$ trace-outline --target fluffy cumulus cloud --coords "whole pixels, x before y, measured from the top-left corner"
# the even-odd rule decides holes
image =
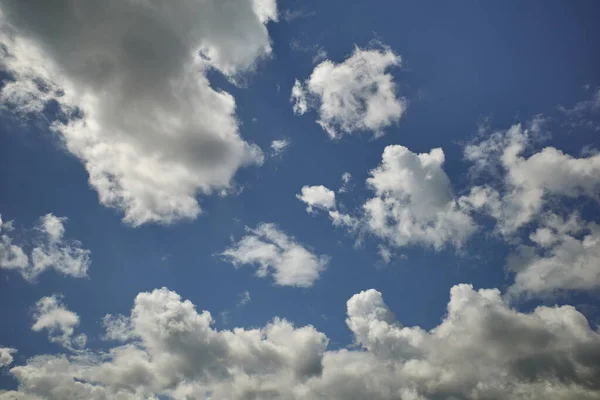
[[[12,348],[0,347],[0,368],[11,365],[13,361],[14,360],[13,355],[16,351],[16,349]]]
[[[394,80],[388,69],[401,66],[401,58],[388,48],[378,49],[363,49],[356,47],[354,51],[345,61],[338,63],[328,60],[319,63],[314,69],[311,75],[304,83],[296,80],[292,90],[291,97],[294,113],[302,115],[313,107],[318,114],[318,122],[331,138],[337,138],[342,135],[368,131],[376,137],[383,135],[384,128],[398,122],[405,111],[407,104],[405,99],[397,95]]]
[[[65,226],[66,218],[56,216],[50,213],[43,216],[35,227],[32,236],[33,245],[29,245],[15,241],[12,236],[14,229],[12,221],[4,222],[0,219],[0,269],[14,270],[19,272],[26,279],[32,281],[41,273],[50,268],[65,275],[79,278],[87,276],[87,271],[91,263],[90,256],[90,251],[81,247],[81,243],[75,240],[69,240],[65,238]]]
[[[318,186],[305,186],[301,188],[301,193],[296,196],[298,199],[307,204],[307,212],[313,212],[314,208],[319,209],[328,210],[336,208],[335,193],[331,190],[321,185]]]
[[[278,229],[274,224],[262,223],[254,229],[248,229],[248,234],[223,252],[222,256],[236,267],[242,265],[257,265],[256,275],[260,277],[272,276],[277,285],[286,286],[311,287],[326,267],[329,261],[329,257],[324,255],[317,255],[308,250],[294,239]]]
[[[354,230],[359,229],[375,235],[393,246],[421,245],[440,249],[449,244],[460,248],[477,228],[470,215],[468,207],[462,207],[454,195],[451,183],[443,168],[444,154],[441,149],[433,149],[428,153],[414,153],[405,147],[398,145],[390,145],[385,148],[380,165],[371,171],[366,185],[376,194],[363,204],[361,213],[357,216],[342,213],[335,209],[335,197],[333,191],[321,186],[304,187],[298,198],[306,203],[310,212],[314,208],[327,209],[334,224],[346,227]]]
[[[515,281],[508,291],[511,296],[540,296],[553,294],[557,291],[572,290],[592,290],[600,288],[600,226],[595,223],[582,221],[580,217],[575,214],[566,219],[554,214],[546,214],[537,229],[529,235],[530,244],[521,244],[509,258],[508,266],[509,270],[515,273]]]
[[[577,158],[567,154],[553,147],[547,147],[528,156],[526,154],[533,144],[532,140],[541,135],[539,124],[534,123],[529,129],[520,124],[515,125],[506,131],[495,132],[483,141],[469,145],[465,148],[465,157],[474,164],[474,172],[479,173],[491,173],[501,180],[498,188],[487,185],[473,187],[471,195],[462,199],[476,209],[485,211],[497,219],[499,231],[504,234],[511,234],[532,221],[541,213],[549,199],[588,197],[600,202],[600,154]]]
[[[477,290],[465,284],[452,287],[446,318],[432,330],[403,326],[386,305],[380,293],[372,289],[354,295],[347,303],[347,323],[358,349],[327,350],[328,338],[311,326],[296,327],[288,321],[276,318],[261,328],[251,329],[215,330],[210,312],[198,312],[192,303],[165,288],[138,295],[130,315],[119,317],[129,328],[121,344],[102,352],[88,352],[69,355],[39,355],[9,370],[19,383],[18,391],[0,392],[0,399],[56,399],[75,398],[98,399],[197,398],[240,399],[419,399],[482,398],[507,399],[596,399],[600,397],[600,386],[596,378],[600,372],[600,334],[591,329],[585,317],[572,307],[539,307],[530,313],[521,313],[508,307],[497,289]]]
[[[538,120],[526,125],[518,124],[507,130],[494,132],[483,140],[468,145],[465,149],[465,157],[472,162],[475,176],[486,178],[487,184],[472,187],[470,192],[459,199],[459,203],[466,209],[489,215],[496,220],[496,230],[500,235],[517,241],[517,245],[508,260],[507,267],[508,271],[515,274],[515,282],[509,290],[511,296],[544,296],[567,290],[594,290],[600,287],[600,232],[596,223],[583,220],[577,211],[578,206],[575,200],[586,198],[597,204],[600,200],[600,155],[592,150],[588,156],[574,157],[554,147],[546,147],[536,151],[536,146],[545,135],[543,125]],[[565,200],[572,203],[565,209]]]
[[[37,332],[47,330],[49,340],[62,346],[69,349],[79,349],[85,347],[87,338],[85,334],[74,336],[74,329],[79,323],[79,316],[75,313],[67,309],[62,300],[62,296],[58,295],[54,295],[41,298],[35,305],[34,310],[34,323],[32,326],[32,330]]]
[[[11,76],[0,92],[3,109],[29,116],[43,114],[46,119],[58,105],[58,114],[51,125],[68,151],[80,159],[88,172],[90,185],[97,191],[102,204],[122,210],[126,222],[135,225],[151,222],[169,223],[181,219],[195,218],[201,211],[196,195],[228,189],[237,170],[242,166],[263,163],[263,152],[240,137],[235,112],[235,100],[230,94],[212,87],[206,76],[208,69],[217,70],[233,81],[242,73],[254,69],[258,60],[271,54],[271,45],[266,23],[277,20],[276,0],[181,0],[175,8],[167,2],[83,0],[39,3],[32,1],[3,2],[0,8],[0,41],[4,53],[0,67]]]
[[[392,145],[385,148],[380,165],[372,171],[367,181],[368,186],[375,192],[375,196],[364,204],[366,222],[370,232],[388,240],[397,247],[412,244],[423,244],[439,249],[449,243],[459,248],[477,228],[467,212],[461,208],[454,196],[451,183],[443,168],[445,157],[442,149],[433,149],[428,153],[414,153],[405,147],[398,145]]]

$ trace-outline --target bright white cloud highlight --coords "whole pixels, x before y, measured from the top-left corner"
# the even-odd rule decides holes
[[[212,315],[206,311],[198,312],[192,303],[165,288],[139,294],[129,316],[123,318],[131,330],[131,337],[123,344],[100,353],[90,351],[74,355],[39,355],[9,370],[19,383],[19,390],[0,393],[0,399],[38,399],[55,400],[67,398],[103,399],[112,398],[124,400],[163,397],[181,400],[192,398],[322,399],[448,399],[452,398],[537,399],[596,399],[600,390],[596,378],[600,372],[600,334],[591,329],[586,318],[572,307],[539,307],[529,313],[521,313],[508,307],[497,289],[474,290],[470,285],[463,284],[452,287],[446,317],[431,331],[402,325],[383,301],[382,294],[372,289],[353,295],[347,302],[347,324],[359,349],[327,350],[328,338],[311,326],[296,327],[288,321],[277,318],[263,327],[254,329],[217,330],[212,328]]]
[[[0,368],[10,366],[14,360],[13,355],[15,352],[16,354],[16,349],[12,348],[2,347],[0,347]]]
[[[240,0],[235,2],[183,0],[174,8],[170,4],[130,0],[113,0],[99,3],[94,0],[74,2],[48,2],[35,6],[28,2],[4,2],[0,8],[0,42],[9,56],[2,58],[0,67],[14,78],[1,89],[0,99],[5,107],[17,113],[41,113],[50,101],[58,102],[61,118],[52,122],[52,129],[59,134],[66,149],[80,159],[88,172],[90,185],[97,191],[101,204],[121,210],[125,221],[135,226],[150,222],[168,223],[197,217],[201,211],[196,197],[228,189],[239,167],[263,163],[263,153],[257,146],[246,142],[240,137],[235,112],[235,100],[230,94],[212,87],[206,76],[207,70],[216,69],[233,81],[241,74],[254,69],[257,61],[271,54],[271,45],[266,23],[277,20],[276,0]]]
[[[308,250],[294,239],[278,229],[274,224],[262,223],[254,229],[247,228],[248,234],[224,251],[221,255],[235,266],[248,265],[257,265],[256,275],[264,278],[271,275],[277,285],[286,286],[308,287],[312,286],[326,268],[330,257],[323,255],[317,255]]]
[[[272,141],[270,147],[273,151],[273,155],[276,156],[280,155],[290,146],[291,142],[290,140],[286,139],[279,139],[281,140],[276,140]]]
[[[401,65],[401,58],[390,49],[372,50],[356,47],[353,53],[344,62],[337,64],[330,60],[326,60],[317,65],[305,83],[296,80],[292,90],[291,97],[294,113],[302,115],[313,107],[319,116],[317,121],[332,139],[347,134],[369,131],[376,137],[383,135],[385,128],[399,121],[407,106],[407,101],[396,94],[396,86],[392,76],[387,70]]]
[[[34,311],[34,323],[31,330],[38,332],[44,330],[48,331],[48,336],[49,340],[62,346],[69,349],[80,349],[84,347],[87,339],[85,334],[74,336],[74,329],[79,323],[79,316],[66,308],[62,301],[62,296],[58,295],[47,296],[42,298],[35,304]]]
[[[26,280],[33,281],[45,270],[52,269],[62,274],[78,278],[86,277],[88,269],[91,263],[90,251],[83,248],[81,243],[75,240],[65,239],[65,217],[57,217],[50,213],[42,217],[36,226],[32,235],[33,246],[22,243],[16,243],[11,235],[14,228],[12,222],[3,223],[0,218],[0,269],[14,270],[20,273]]]
[[[385,148],[380,165],[372,171],[367,181],[368,186],[375,192],[375,196],[364,203],[365,221],[370,232],[389,241],[394,246],[403,246],[415,244],[429,246],[440,249],[448,243],[460,248],[477,228],[469,213],[462,209],[455,199],[450,181],[442,167],[445,159],[442,149],[433,149],[428,153],[414,153],[405,147],[398,145],[390,145]]]
[[[313,212],[314,208],[326,210],[334,209],[336,207],[335,200],[335,193],[331,190],[321,185],[317,186],[304,186],[301,190],[301,194],[297,194],[296,197],[303,202],[307,204],[307,212]]]

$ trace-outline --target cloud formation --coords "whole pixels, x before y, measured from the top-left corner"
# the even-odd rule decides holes
[[[401,57],[385,46],[382,50],[363,49],[356,47],[351,55],[344,62],[337,64],[330,60],[323,61],[316,66],[311,75],[304,83],[296,79],[292,90],[291,97],[294,113],[301,115],[314,108],[319,116],[317,122],[333,140],[344,135],[367,131],[377,137],[384,134],[384,129],[399,121],[406,109],[407,101],[396,94],[396,86],[388,70],[401,65]]]
[[[385,303],[381,294],[373,289],[358,293],[348,300],[346,322],[358,349],[327,350],[328,338],[311,326],[297,327],[285,320],[276,318],[262,328],[250,329],[217,330],[212,328],[213,318],[208,311],[198,312],[191,302],[164,288],[138,294],[129,316],[119,316],[130,328],[122,343],[104,352],[89,352],[73,355],[39,355],[9,370],[19,383],[19,390],[0,393],[0,399],[53,399],[75,398],[98,399],[114,398],[123,400],[164,397],[175,399],[203,398],[340,399],[447,399],[451,398],[538,399],[598,399],[600,388],[596,378],[600,372],[600,334],[591,329],[585,317],[571,306],[537,308],[528,314],[508,308],[497,289],[474,290],[471,285],[461,284],[451,288],[447,314],[438,326],[429,331],[402,325]]]
[[[474,164],[477,173],[495,171],[500,175],[501,185],[499,190],[489,186],[477,186],[472,189],[474,196],[480,198],[473,202],[474,208],[483,209],[497,219],[499,231],[504,234],[511,234],[532,221],[543,209],[548,199],[564,197],[570,198],[587,197],[600,202],[600,154],[577,158],[567,154],[553,147],[547,147],[534,153],[528,157],[524,155],[525,151],[532,146],[532,140],[541,134],[539,126],[535,125],[527,129],[521,124],[516,124],[506,131],[497,131],[483,141],[465,146],[465,157]]]
[[[356,216],[341,213],[335,209],[335,194],[324,186],[302,187],[302,194],[296,196],[306,203],[310,212],[315,207],[330,210],[329,215],[335,224],[352,229],[359,228],[384,240],[392,246],[424,245],[438,250],[448,245],[460,248],[478,227],[471,217],[468,209],[463,208],[454,195],[451,183],[443,169],[444,155],[442,149],[433,149],[428,153],[414,153],[405,147],[398,145],[390,145],[385,148],[380,165],[371,171],[366,183],[374,193],[374,197],[366,200],[362,207],[362,211]]]
[[[322,185],[317,186],[303,186],[301,190],[301,194],[297,194],[296,197],[303,202],[307,204],[306,212],[313,212],[314,208],[326,210],[335,209],[336,205],[335,200],[335,193],[331,190]]]
[[[112,0],[99,3],[94,0],[74,2],[45,2],[41,5],[31,1],[3,2],[0,8],[0,41],[7,56],[2,58],[0,68],[12,77],[0,91],[0,99],[5,109],[20,114],[48,117],[47,106],[52,103],[58,106],[59,111],[50,128],[58,133],[66,149],[82,161],[89,175],[89,183],[97,191],[102,204],[122,211],[126,222],[135,226],[150,222],[169,223],[182,219],[194,219],[201,211],[196,197],[229,188],[239,167],[262,164],[262,150],[240,138],[235,111],[235,100],[230,94],[212,87],[205,74],[212,69],[220,72],[233,82],[241,74],[255,69],[257,61],[271,55],[271,45],[266,23],[277,20],[276,0],[201,1],[183,0],[175,8],[166,3]]]
[[[274,224],[262,223],[254,229],[247,228],[248,234],[221,253],[224,259],[230,262],[237,267],[243,265],[257,265],[256,275],[264,278],[271,275],[277,285],[284,286],[311,287],[326,268],[330,257],[323,255],[317,255],[308,250],[294,239],[278,229]]]
[[[79,323],[79,316],[75,313],[67,309],[63,302],[61,295],[54,295],[41,298],[35,305],[34,310],[34,323],[31,330],[38,332],[44,330],[48,331],[48,337],[50,341],[58,344],[68,349],[80,349],[85,347],[87,339],[85,334],[74,336],[74,329]]]
[[[13,355],[16,351],[14,348],[0,347],[0,368],[10,366],[14,360]]]
[[[33,281],[43,272],[48,269],[53,269],[58,272],[72,277],[81,278],[87,276],[87,271],[91,263],[91,252],[81,247],[81,243],[75,240],[69,240],[65,238],[65,223],[68,218],[58,217],[50,213],[40,218],[32,236],[33,242],[31,246],[16,241],[10,236],[14,230],[12,221],[4,222],[0,219],[0,269],[14,270],[20,273],[26,280]],[[25,250],[30,247],[30,251]]]

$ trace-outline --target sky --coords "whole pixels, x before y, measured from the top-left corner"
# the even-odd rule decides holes
[[[594,1],[432,1],[202,0],[0,1],[0,400],[79,399],[379,399],[383,400],[500,399],[600,399],[600,56],[600,4]]]

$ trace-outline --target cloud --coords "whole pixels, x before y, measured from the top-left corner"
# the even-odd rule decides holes
[[[356,47],[353,53],[344,62],[337,64],[331,60],[326,60],[317,65],[305,83],[296,80],[292,90],[291,99],[295,113],[301,115],[313,107],[320,116],[317,121],[332,139],[362,131],[369,131],[376,137],[383,135],[384,128],[398,122],[405,111],[407,104],[405,99],[397,96],[393,76],[387,72],[392,67],[401,66],[401,58],[390,49],[386,47],[380,50],[369,50]]]
[[[264,278],[271,275],[277,285],[284,286],[311,287],[325,269],[329,261],[327,256],[314,254],[279,229],[274,224],[262,223],[254,229],[247,228],[248,234],[221,254],[225,259],[237,267],[241,265],[257,265],[256,275]]]
[[[382,239],[391,246],[401,247],[411,245],[423,245],[438,250],[448,245],[460,248],[476,230],[477,226],[471,217],[468,208],[464,209],[455,198],[450,180],[442,168],[445,158],[442,149],[433,149],[428,153],[414,153],[405,147],[398,145],[389,145],[384,150],[381,164],[370,172],[370,176],[366,182],[375,195],[363,204],[361,213],[355,216],[341,213],[335,209],[335,197],[332,191],[323,187],[304,187],[297,197],[308,204],[307,211],[311,211],[313,206],[330,210],[329,215],[335,225],[343,226],[353,230],[365,231]]]
[[[240,298],[237,304],[238,307],[241,307],[247,305],[251,300],[251,296],[249,291],[244,291],[240,296]]]
[[[331,190],[321,185],[317,186],[303,186],[301,190],[301,194],[297,194],[296,197],[303,202],[307,204],[307,212],[313,212],[314,208],[325,210],[335,209],[336,206],[335,201],[335,193]]]
[[[0,368],[10,366],[14,360],[13,355],[17,350],[13,348],[0,347]]]
[[[5,108],[19,114],[28,113],[40,116],[51,102],[58,105],[59,115],[51,123],[51,129],[60,135],[61,143],[83,163],[89,175],[89,183],[98,192],[100,203],[123,211],[125,221],[134,226],[150,222],[172,223],[178,220],[195,218],[202,212],[196,197],[228,189],[237,170],[246,165],[261,165],[264,157],[261,150],[240,137],[233,95],[212,87],[206,75],[209,70],[219,71],[234,83],[242,73],[254,70],[259,60],[270,56],[272,50],[266,23],[277,20],[276,0],[241,0],[234,2],[184,0],[176,7],[148,2],[111,0],[100,5],[94,0],[75,2],[48,2],[41,6],[26,2],[4,2],[0,8],[1,43],[7,55],[0,66],[10,77],[0,92],[0,99]]]
[[[311,12],[309,12],[297,9],[295,10],[289,9],[285,9],[282,13],[283,18],[287,22],[291,22],[297,19],[309,17],[315,15],[316,13],[315,11]]]
[[[270,148],[272,149],[273,153],[274,156],[278,156],[282,154],[290,145],[291,141],[287,139],[283,139],[279,140],[273,140],[271,143]]]
[[[38,332],[44,330],[48,330],[48,337],[50,341],[58,344],[68,349],[80,349],[85,347],[87,338],[85,334],[74,336],[74,329],[79,323],[79,316],[66,308],[62,301],[62,295],[54,295],[42,298],[35,304],[34,311],[34,323],[31,330]]]
[[[12,221],[5,223],[0,219],[0,269],[14,270],[20,273],[26,280],[33,281],[44,271],[51,268],[62,274],[78,278],[86,277],[88,269],[91,263],[89,250],[83,249],[78,241],[65,239],[65,229],[64,225],[68,218],[58,217],[50,213],[41,217],[35,228],[34,243],[29,253],[24,250],[25,244],[16,244],[10,234],[14,230]]]
[[[483,141],[465,146],[465,157],[472,162],[477,173],[493,171],[500,176],[501,184],[500,190],[487,185],[473,187],[470,195],[461,200],[466,204],[470,204],[474,209],[483,210],[497,219],[499,232],[508,236],[528,224],[539,215],[547,201],[552,198],[576,198],[584,196],[600,202],[600,154],[594,154],[587,157],[576,158],[553,147],[546,147],[528,157],[523,154],[532,146],[532,137],[539,135],[539,127],[525,128],[520,124],[516,124],[506,131],[495,132]]]
[[[600,288],[600,227],[595,223],[587,223],[583,221],[575,214],[566,219],[551,213],[541,218],[541,223],[529,237],[531,245],[520,245],[509,258],[508,270],[515,273],[515,281],[509,289],[509,295],[515,297],[523,295],[528,296],[539,296],[552,295],[555,291],[574,290],[592,290]]]
[[[338,193],[344,193],[349,191],[350,190],[349,187],[352,176],[349,172],[344,172],[342,175],[341,180],[342,178],[342,185],[338,191]]]
[[[567,108],[563,106],[559,106],[559,110],[571,117],[581,117],[587,114],[591,113],[600,112],[600,87],[597,87],[593,92],[591,99],[578,102],[571,108]]]
[[[18,391],[0,392],[0,399],[37,398],[135,399],[165,397],[176,399],[200,398],[343,399],[440,399],[461,398],[596,399],[600,391],[596,377],[600,372],[600,334],[591,329],[586,318],[571,306],[537,308],[528,314],[510,309],[497,289],[474,290],[471,285],[461,284],[451,288],[447,314],[438,326],[429,331],[416,327],[408,327],[399,322],[376,290],[370,289],[352,296],[347,303],[347,324],[354,337],[355,347],[350,349],[327,350],[328,338],[311,326],[296,327],[286,320],[275,318],[263,327],[254,329],[217,330],[212,328],[213,319],[208,311],[198,312],[193,304],[165,288],[138,294],[128,319],[132,334],[128,342],[101,352],[90,351],[71,355],[38,355],[9,370],[19,383]]]

